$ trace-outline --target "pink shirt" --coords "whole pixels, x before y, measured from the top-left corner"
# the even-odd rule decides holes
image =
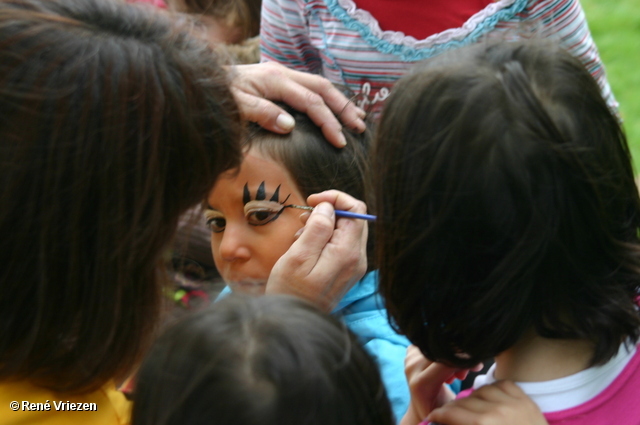
[[[549,424],[576,425],[580,424],[601,425],[609,424],[624,425],[640,424],[640,351],[638,351],[616,379],[608,387],[595,397],[587,402],[570,409],[544,414]]]
[[[550,425],[635,425],[640,424],[640,350],[637,350],[631,359],[609,386],[588,401],[568,409],[551,412],[542,412]],[[459,393],[458,398],[466,397],[471,393],[472,389]]]

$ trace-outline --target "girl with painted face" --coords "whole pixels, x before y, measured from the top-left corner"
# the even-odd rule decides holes
[[[273,267],[294,241],[297,233],[303,226],[301,219],[304,211],[289,206],[305,206],[309,195],[331,189],[337,189],[359,199],[366,199],[369,179],[368,152],[369,138],[367,134],[357,136],[344,132],[349,141],[345,148],[337,149],[326,142],[319,128],[303,114],[290,111],[296,119],[296,126],[290,135],[279,135],[254,127],[244,142],[244,158],[240,167],[221,176],[209,194],[205,208],[205,219],[211,231],[211,244],[216,267],[228,286],[223,292],[222,296],[231,291],[260,295],[265,294],[266,284]],[[334,315],[341,317],[360,338],[366,348],[378,362],[396,417],[401,418],[408,405],[408,390],[403,371],[403,361],[408,341],[395,333],[389,325],[383,304],[377,293],[377,272],[371,271],[345,294],[333,311]]]
[[[304,225],[300,218],[303,211],[289,206],[306,206],[307,196],[330,189],[340,190],[358,199],[365,199],[368,192],[368,146],[370,138],[368,134],[358,135],[345,132],[350,141],[345,148],[338,149],[328,144],[317,126],[310,121],[306,115],[290,110],[297,122],[295,130],[289,135],[278,135],[255,126],[251,127],[244,143],[244,158],[240,167],[222,175],[217,181],[209,195],[205,211],[205,220],[211,231],[211,241],[214,260],[220,274],[232,290],[257,294],[264,294],[266,281],[275,263],[294,241],[296,233]]]

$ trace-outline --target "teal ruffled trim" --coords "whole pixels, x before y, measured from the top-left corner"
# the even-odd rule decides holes
[[[373,34],[370,28],[352,17],[338,4],[338,0],[324,0],[327,7],[331,14],[344,23],[347,28],[357,31],[367,43],[374,47],[380,52],[399,56],[403,61],[410,62],[414,62],[428,58],[448,50],[464,46],[476,42],[481,36],[494,29],[498,22],[508,20],[524,10],[529,0],[517,0],[511,5],[488,17],[477,25],[468,35],[461,39],[435,45],[433,47],[418,49],[400,44],[394,44],[380,38]]]

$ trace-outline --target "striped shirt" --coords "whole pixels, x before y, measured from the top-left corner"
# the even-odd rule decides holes
[[[261,31],[261,60],[278,62],[294,69],[323,75],[335,84],[346,87],[348,96],[356,95],[356,103],[364,109],[378,113],[384,100],[389,96],[392,85],[415,63],[445,51],[491,38],[514,39],[529,37],[545,37],[556,41],[581,61],[598,82],[604,97],[612,110],[617,111],[617,105],[606,79],[604,68],[589,30],[584,13],[578,0],[497,0],[472,16],[460,28],[453,28],[420,40],[397,31],[382,31],[376,19],[369,12],[357,8],[353,0],[263,0]],[[416,14],[428,14],[427,7],[416,7]]]

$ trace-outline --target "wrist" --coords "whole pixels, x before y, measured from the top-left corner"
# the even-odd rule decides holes
[[[399,425],[417,425],[423,422],[423,418],[420,418],[413,408],[409,407],[408,411],[405,414],[402,419],[399,423]]]

